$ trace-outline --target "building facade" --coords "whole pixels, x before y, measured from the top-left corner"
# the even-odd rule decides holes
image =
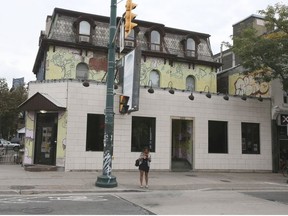
[[[141,48],[141,68],[139,72],[139,110],[125,115],[119,113],[119,95],[123,95],[121,65],[115,74],[115,107],[113,169],[135,169],[134,162],[144,146],[149,146],[152,156],[152,169],[161,170],[272,170],[271,119],[271,99],[258,100],[254,97],[243,101],[239,95],[234,96],[224,93],[217,93],[217,81],[216,70],[222,65],[213,60],[208,34],[170,28],[160,24],[137,20],[138,25],[125,41],[125,50],[118,56],[119,60],[136,47]],[[47,17],[46,30],[41,33],[39,47],[33,71],[37,77],[37,81],[29,83],[29,98],[20,107],[26,111],[26,135],[24,164],[42,164],[55,165],[66,170],[93,170],[102,169],[103,159],[104,115],[106,93],[107,49],[109,18],[56,8],[52,16]],[[89,82],[89,87],[85,88],[82,84]]]
[[[287,133],[288,115],[288,106],[287,93],[283,91],[281,82],[277,79],[270,82],[258,82],[255,77],[259,75],[260,71],[253,71],[249,72],[241,66],[241,61],[230,48],[220,52],[214,56],[217,61],[223,64],[218,70],[217,75],[217,91],[222,92],[228,91],[230,94],[239,95],[256,98],[261,101],[264,98],[271,98],[271,115],[272,137],[273,172],[279,172],[279,163],[282,158],[282,154],[288,151],[288,137]],[[233,25],[233,36],[239,36],[244,28],[254,28],[256,31],[258,36],[265,34],[269,34],[270,30],[266,28],[264,17],[256,15],[252,15]]]

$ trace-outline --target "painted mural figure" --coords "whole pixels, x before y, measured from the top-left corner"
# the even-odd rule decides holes
[[[140,163],[139,162],[140,179],[140,187],[143,188],[143,179],[145,173],[145,180],[146,186],[144,187],[148,188],[148,175],[150,167],[151,157],[150,152],[148,147],[145,147],[140,155],[139,159]]]

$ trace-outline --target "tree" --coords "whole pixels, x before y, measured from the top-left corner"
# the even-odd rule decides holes
[[[19,119],[19,115],[21,112],[18,107],[19,105],[27,99],[27,89],[23,86],[18,87],[14,89],[13,88],[9,90],[8,86],[5,79],[1,78],[0,79],[0,137],[6,138],[7,139],[12,135],[16,133],[18,123]]]
[[[257,78],[260,81],[264,81],[268,82],[274,79],[280,79],[284,91],[288,92],[288,6],[283,4],[278,3],[273,6],[269,6],[264,10],[260,10],[258,14],[263,15],[266,22],[265,26],[269,30],[266,34],[258,36],[256,30],[251,28],[244,29],[239,36],[233,36],[233,47],[231,44],[230,46],[237,56],[241,59],[241,63],[249,72],[256,71],[260,72]]]

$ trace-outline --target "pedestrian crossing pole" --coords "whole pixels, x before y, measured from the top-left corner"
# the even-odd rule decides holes
[[[106,82],[107,89],[106,96],[105,120],[104,144],[103,161],[103,168],[102,175],[98,176],[95,185],[99,187],[103,187],[108,188],[117,187],[117,182],[116,177],[112,175],[112,167],[113,145],[114,121],[114,83],[115,61],[115,53],[116,51],[115,40],[114,40],[116,32],[117,14],[117,0],[111,0],[110,22],[109,27],[109,32],[108,55],[108,72]]]

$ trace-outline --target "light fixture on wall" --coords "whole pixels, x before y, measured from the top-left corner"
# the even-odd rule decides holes
[[[148,93],[153,94],[154,92],[154,90],[152,86],[152,80],[149,80],[148,83],[147,87],[145,84],[144,88],[149,87],[148,91],[147,89]]]
[[[209,90],[209,86],[207,84],[204,89],[204,93],[206,89],[206,86],[208,88],[208,92],[206,93],[206,97],[210,99],[212,95],[211,94]],[[202,93],[202,92],[203,91],[199,92]]]
[[[263,97],[262,99],[261,94],[258,98],[258,101],[262,102],[263,101]]]
[[[192,90],[191,93],[188,97],[190,100],[194,100],[194,96]]]
[[[223,97],[224,100],[228,101],[229,100],[228,91],[226,91],[226,93]]]
[[[173,88],[173,84],[172,81],[169,81],[168,86],[169,89],[170,87],[169,92],[170,94],[174,94],[175,92]]]
[[[241,96],[241,97],[242,100],[246,101],[247,99],[247,97],[245,93]]]
[[[89,87],[90,85],[89,81],[87,80],[82,80],[82,85],[85,87]]]

